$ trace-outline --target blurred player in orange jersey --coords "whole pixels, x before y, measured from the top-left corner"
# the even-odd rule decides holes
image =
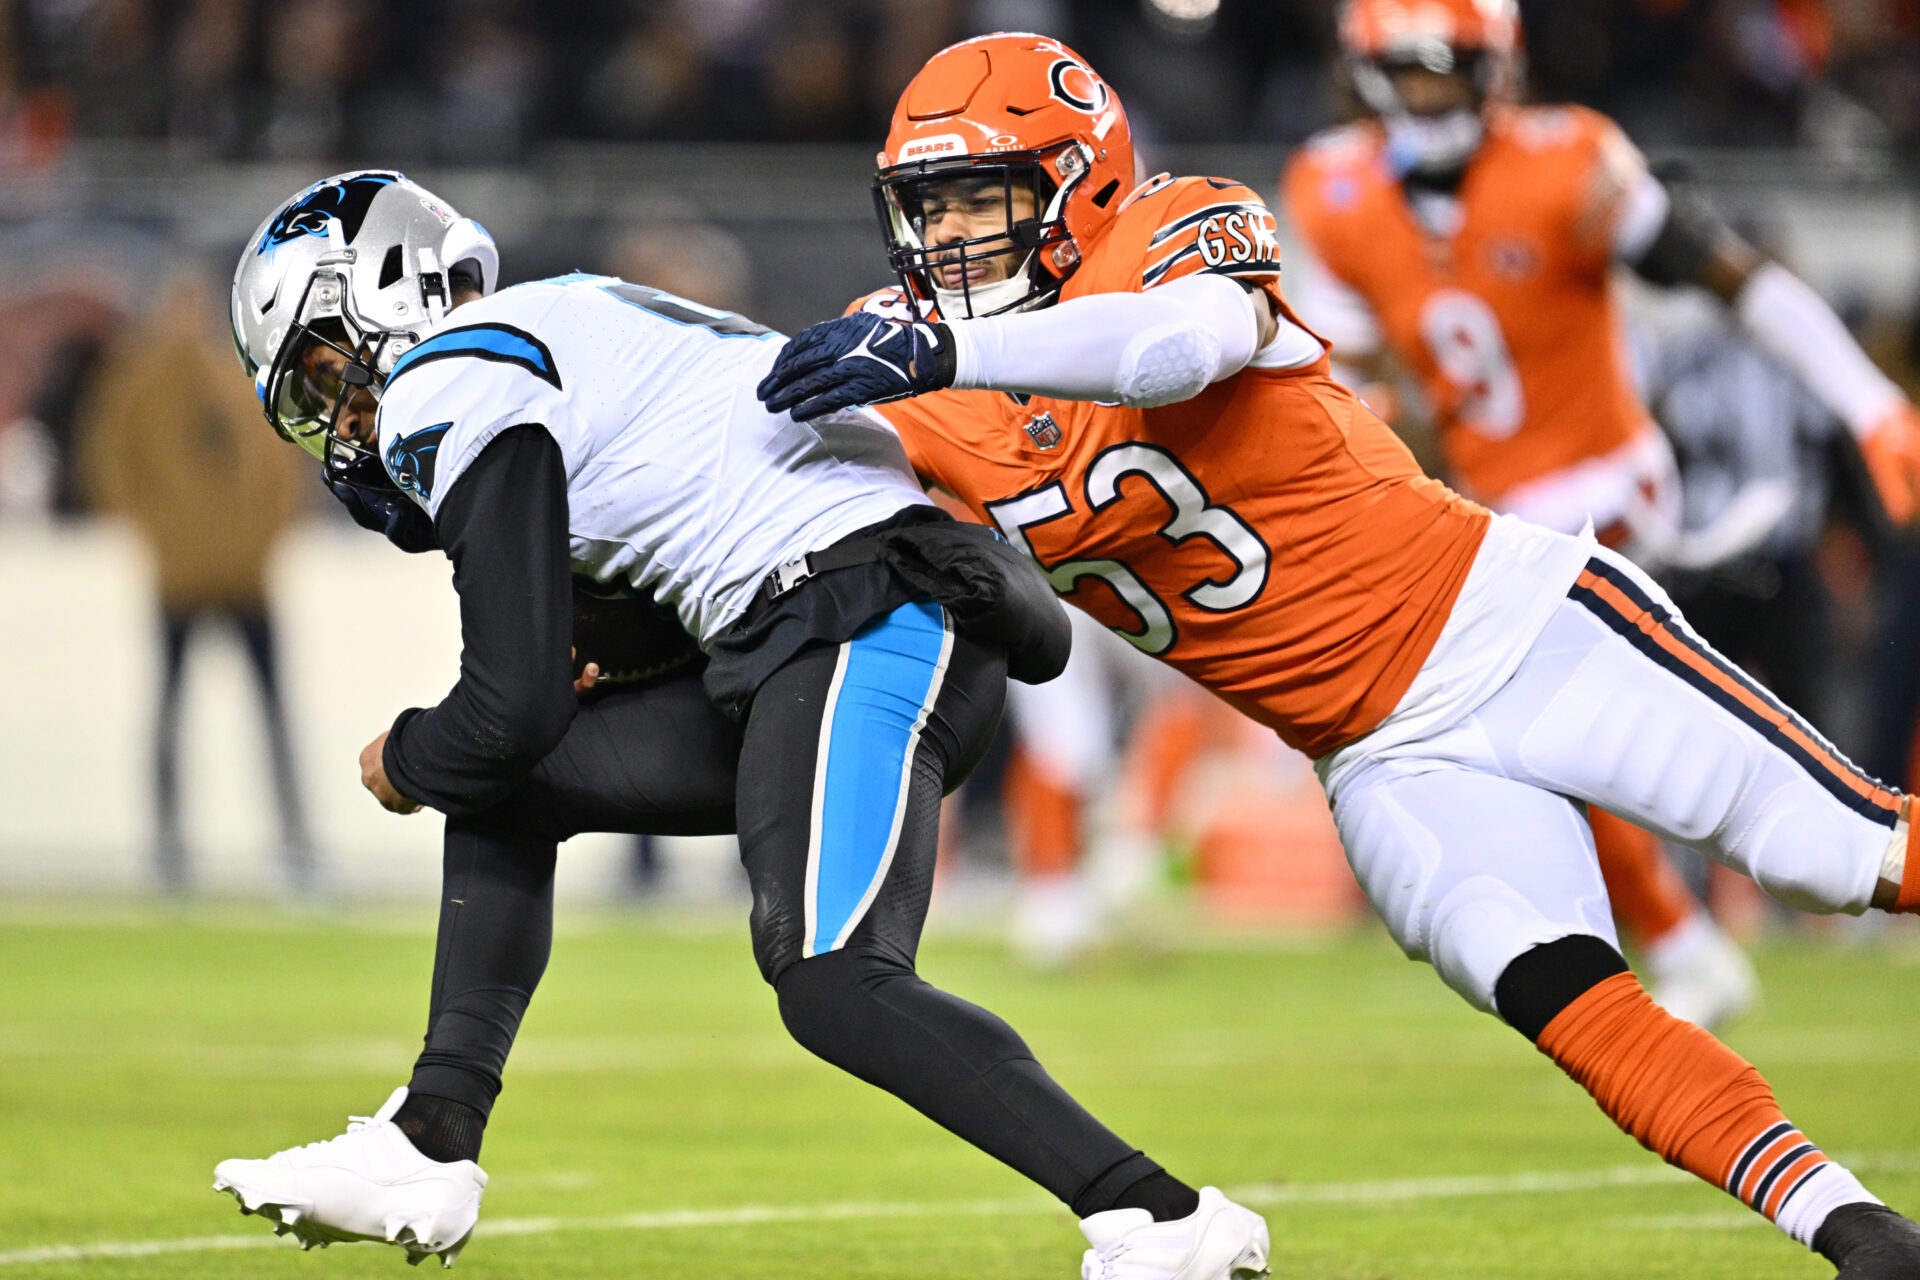
[[[1920,910],[1920,851],[1912,851],[1907,799],[1868,778],[1690,632],[1646,574],[1593,541],[1491,513],[1425,476],[1391,431],[1330,376],[1326,345],[1296,319],[1280,292],[1272,216],[1245,185],[1220,179],[1159,177],[1131,191],[1131,139],[1114,94],[1071,50],[1038,36],[998,34],[938,53],[904,92],[875,183],[889,247],[914,319],[859,312],[803,330],[780,353],[758,394],[803,421],[847,405],[882,402],[923,479],[958,495],[1037,561],[1059,592],[1314,757],[1352,866],[1397,941],[1479,1008],[1499,1014],[1586,1088],[1611,1118],[1666,1160],[1720,1186],[1835,1263],[1843,1280],[1888,1280],[1920,1274],[1920,1227],[1886,1208],[1787,1121],[1757,1071],[1705,1031],[1654,1006],[1620,956],[1582,805],[1599,806],[1707,850],[1788,904],[1813,911]],[[1090,1221],[1087,1278],[1188,1275],[1179,1264],[1129,1270],[1127,1232]]]
[[[1723,298],[1759,344],[1797,372],[1855,432],[1889,516],[1902,523],[1914,513],[1919,422],[1912,404],[1861,352],[1828,306],[1782,266],[1766,260],[1707,212],[1669,194],[1613,122],[1585,108],[1515,106],[1521,32],[1512,0],[1350,0],[1341,15],[1340,38],[1354,87],[1375,119],[1326,133],[1297,152],[1283,179],[1289,216],[1315,255],[1300,300],[1304,315],[1364,377],[1388,350],[1423,383],[1452,484],[1491,507],[1570,534],[1592,521],[1603,540],[1652,570],[1680,550],[1678,477],[1672,453],[1631,383],[1612,268],[1621,261],[1657,285],[1700,284]],[[1620,923],[1642,943],[1656,999],[1680,1016],[1710,1027],[1743,1010],[1758,991],[1749,964],[1697,905],[1652,835],[1599,811],[1592,821],[1602,866]]]
[[[1160,669],[1135,656],[1088,615],[1073,610],[1073,649],[1065,671],[1052,681],[1009,691],[1006,714],[1015,738],[1004,791],[1008,846],[1017,877],[1008,938],[1015,954],[1032,968],[1065,968],[1102,940],[1111,909],[1127,896],[1110,865],[1101,867],[1091,855],[1095,841],[1107,842],[1098,813],[1118,771],[1116,712],[1120,686],[1138,665],[1157,677]]]

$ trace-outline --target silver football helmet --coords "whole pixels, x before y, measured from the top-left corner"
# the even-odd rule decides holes
[[[341,407],[362,389],[377,397],[397,357],[426,338],[447,314],[455,269],[476,279],[482,295],[492,293],[498,276],[498,248],[486,230],[396,171],[369,170],[341,174],[318,182],[284,203],[259,226],[240,257],[231,292],[231,320],[236,347],[270,422],[282,437],[299,444],[338,472],[372,456],[333,431]]]

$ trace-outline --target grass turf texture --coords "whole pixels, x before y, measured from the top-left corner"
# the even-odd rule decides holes
[[[988,943],[933,936],[921,958],[928,977],[1007,1016],[1059,1078],[1114,1127],[1188,1179],[1247,1189],[1274,1229],[1276,1276],[1348,1279],[1825,1277],[1832,1270],[1722,1195],[1663,1171],[1531,1048],[1369,932],[1321,944],[1221,946],[1110,960],[1068,978],[1024,974]],[[1029,1278],[1075,1276],[1081,1243],[1069,1216],[1026,1183],[884,1095],[815,1061],[788,1041],[748,956],[742,922],[698,928],[598,917],[570,917],[527,1023],[487,1142],[487,1208],[457,1274],[479,1277]],[[209,1189],[213,1163],[334,1135],[406,1077],[423,1014],[432,939],[414,926],[218,911],[38,921],[16,906],[0,935],[0,1277],[348,1277],[405,1274],[400,1250],[362,1244],[303,1255]],[[1920,951],[1905,936],[1865,948],[1796,941],[1760,953],[1768,1005],[1728,1038],[1770,1075],[1790,1117],[1898,1208],[1920,1211],[1920,1117],[1910,1087],[1920,1055]],[[46,1246],[177,1241],[211,1240],[188,1250],[57,1259]]]

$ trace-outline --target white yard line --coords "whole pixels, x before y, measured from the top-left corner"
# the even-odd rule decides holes
[[[1459,1176],[1322,1184],[1266,1184],[1235,1188],[1232,1195],[1255,1205],[1318,1204],[1366,1205],[1416,1200],[1553,1193],[1692,1181],[1692,1176],[1663,1164],[1620,1166],[1595,1170]]]
[[[781,1223],[808,1223],[870,1218],[916,1218],[1021,1215],[1063,1212],[1057,1203],[1037,1195],[1015,1199],[941,1202],[848,1202],[792,1206],[750,1205],[719,1209],[689,1209],[588,1217],[547,1216],[484,1221],[477,1233],[482,1237],[555,1234],[571,1231],[640,1231]],[[1639,1164],[1580,1171],[1553,1171],[1314,1184],[1259,1184],[1228,1189],[1235,1198],[1261,1207],[1300,1204],[1367,1206],[1421,1200],[1561,1193],[1692,1181],[1690,1176],[1663,1165]],[[0,1252],[0,1267],[52,1262],[145,1257],[166,1254],[282,1247],[281,1239],[270,1234],[264,1222],[256,1233],[156,1240],[46,1245]],[[1644,1229],[1696,1229],[1729,1227],[1732,1214],[1707,1214],[1637,1219],[1630,1225]],[[1907,1171],[1916,1167],[1913,1156],[1862,1157],[1850,1162],[1857,1171]],[[290,1236],[283,1247],[294,1247]]]

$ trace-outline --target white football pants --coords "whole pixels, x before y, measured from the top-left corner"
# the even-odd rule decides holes
[[[1429,960],[1448,984],[1482,1010],[1492,1010],[1495,984],[1507,965],[1530,948],[1583,932],[1618,944],[1589,828],[1575,802],[1593,804],[1703,852],[1753,878],[1773,898],[1803,911],[1860,913],[1867,907],[1897,823],[1900,797],[1851,765],[1818,734],[1693,634],[1660,588],[1620,555],[1599,549],[1509,681],[1464,717],[1416,742],[1396,744],[1357,764],[1330,796],[1341,837],[1358,880],[1408,956]]]

